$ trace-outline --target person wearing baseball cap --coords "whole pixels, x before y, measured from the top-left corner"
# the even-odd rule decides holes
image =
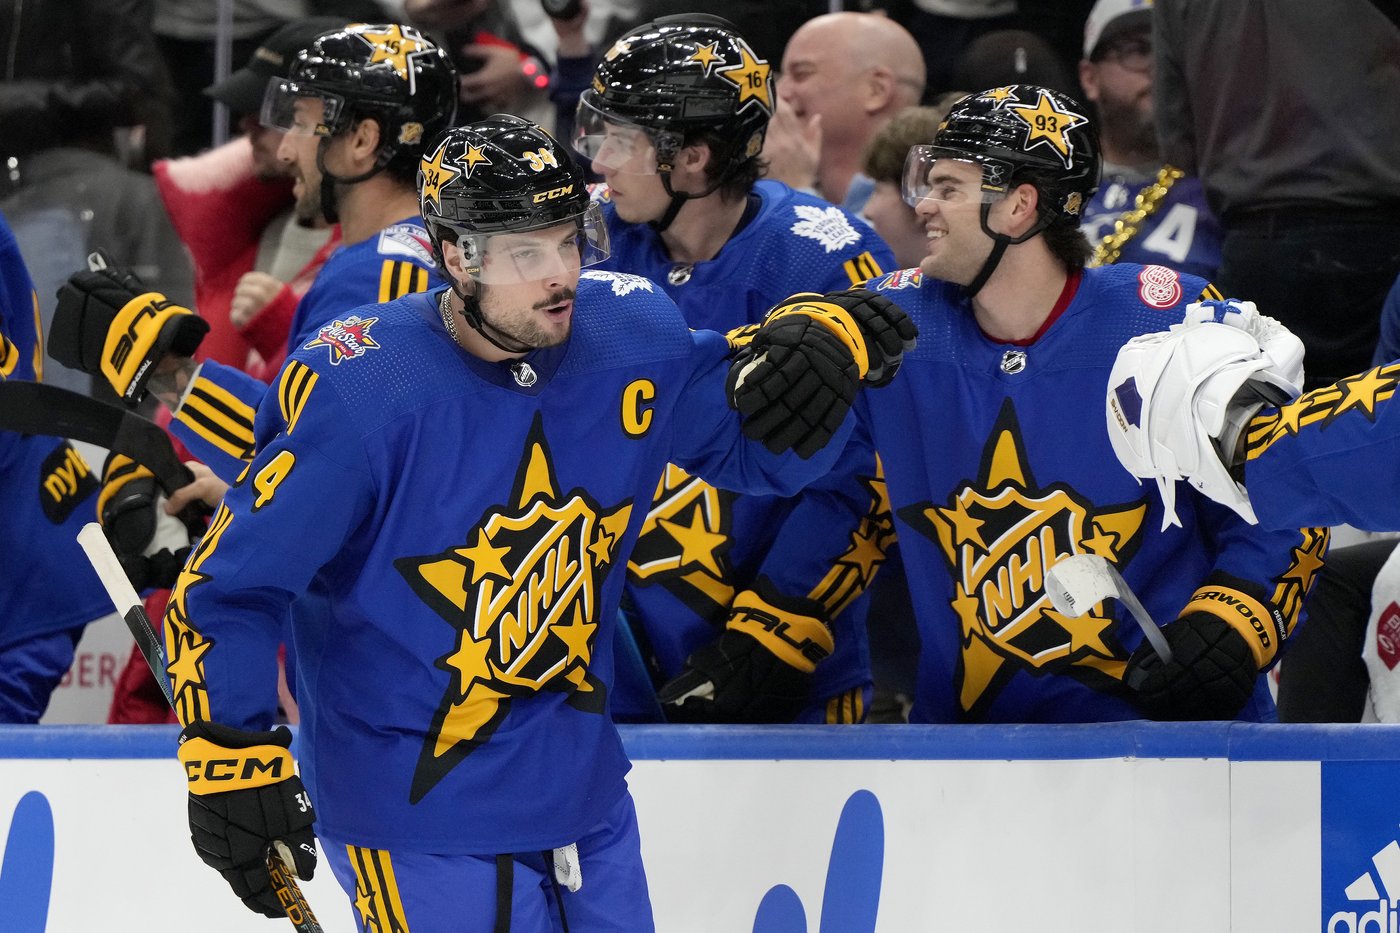
[[[1175,166],[1163,164],[1154,127],[1152,14],[1153,0],[1097,0],[1084,26],[1083,60],[1078,65],[1083,97],[1095,108],[1103,156],[1103,177],[1098,191],[1085,208],[1082,229],[1095,249],[1093,265],[1121,261],[1163,266],[1211,279],[1220,263],[1221,228],[1206,203],[1201,183]]]
[[[322,16],[289,22],[274,32],[255,50],[246,63],[223,80],[204,89],[204,94],[225,105],[236,118],[238,129],[249,137],[254,149],[254,171],[259,179],[268,180],[285,176],[285,170],[277,161],[276,152],[281,132],[260,126],[259,114],[268,80],[283,75],[292,59],[320,35],[345,26],[346,22],[343,18]]]

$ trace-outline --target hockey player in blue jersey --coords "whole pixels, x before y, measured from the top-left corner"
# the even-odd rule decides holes
[[[0,542],[0,565],[5,569],[0,592],[0,724],[35,723],[43,715],[52,694],[72,662],[75,647],[86,625],[112,611],[106,595],[76,543],[76,532],[92,518],[99,482],[77,450],[62,439],[0,431],[0,507],[10,527]],[[41,379],[42,351],[37,298],[16,241],[4,218],[0,216],[0,382]]]
[[[880,451],[923,644],[911,720],[1032,722],[1132,719],[1270,719],[1275,716],[1263,672],[1276,659],[1323,557],[1328,537],[1323,529],[1263,531],[1192,491],[1176,502],[1180,525],[1164,528],[1162,503],[1118,467],[1101,416],[1103,388],[1119,347],[1134,336],[1182,320],[1188,303],[1220,297],[1206,281],[1158,266],[1083,267],[1090,249],[1078,227],[1079,213],[1098,181],[1099,153],[1092,125],[1080,103],[1056,91],[1023,84],[987,90],[956,103],[929,145],[913,147],[907,162],[906,195],[924,221],[929,251],[919,268],[894,272],[874,287],[909,311],[923,333],[893,387],[860,400],[864,422]],[[1073,554],[1097,554],[1113,562],[1161,626],[1174,658],[1164,664],[1122,607],[1106,602],[1078,619],[1058,614],[1043,589],[1045,570]]]
[[[727,330],[758,322],[773,304],[798,291],[827,292],[856,286],[894,265],[890,250],[864,222],[837,207],[776,182],[763,181],[762,142],[775,105],[771,69],[727,21],[701,13],[660,18],[622,36],[598,65],[593,84],[578,103],[575,144],[608,183],[600,192],[612,253],[600,268],[648,277],[676,302],[691,327]],[[860,722],[869,704],[871,681],[865,631],[868,587],[893,533],[875,458],[869,449],[844,455],[831,473],[796,497],[736,496],[672,466],[661,482],[629,567],[625,612],[661,683],[660,696],[665,714],[680,721]],[[780,631],[756,623],[763,618],[782,618],[815,634],[829,655],[818,662],[785,651]],[[620,718],[643,718],[656,707],[649,678],[638,678],[645,701],[614,707]]]
[[[606,227],[588,198],[582,171],[548,133],[515,117],[499,116],[445,133],[420,164],[421,208],[449,288],[340,312],[344,333],[323,332],[293,353],[256,414],[256,456],[228,494],[180,577],[165,615],[169,671],[184,729],[179,754],[190,780],[190,822],[196,848],[255,912],[281,914],[262,859],[279,840],[303,878],[316,867],[312,806],[322,851],[353,905],[359,930],[434,933],[644,932],[653,928],[624,751],[608,713],[613,633],[628,557],[646,518],[646,505],[669,462],[739,491],[788,494],[827,471],[853,428],[847,413],[862,380],[879,385],[890,379],[914,331],[898,307],[869,293],[793,301],[733,337],[690,329],[673,302],[646,278],[588,270],[606,254]],[[287,729],[273,730],[275,650],[285,609],[305,593],[316,593],[324,611],[294,615],[302,720],[294,775]],[[809,648],[794,631],[792,651]]]
[[[450,125],[456,108],[457,77],[445,53],[411,26],[359,24],[321,34],[289,63],[286,76],[269,80],[261,116],[262,123],[286,131],[277,155],[292,168],[297,215],[309,220],[319,215],[341,225],[342,245],[331,255],[297,306],[288,336],[288,351],[345,326],[336,316],[360,304],[388,300],[440,284],[426,231],[417,213],[415,174],[425,144]],[[156,332],[166,319],[138,316],[128,322],[121,314],[123,296],[149,291],[122,270],[77,273],[60,293],[51,353],[69,367],[99,373],[99,351],[111,321],[132,325],[140,352],[127,356],[127,365],[104,373],[120,397],[134,404],[150,390],[175,413],[170,431],[226,482],[238,477],[252,451],[254,412],[268,385],[232,366],[192,358],[198,342]],[[343,344],[347,353],[357,352],[352,337]],[[107,306],[88,312],[105,297]]]

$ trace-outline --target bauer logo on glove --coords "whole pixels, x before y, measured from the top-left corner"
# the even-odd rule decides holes
[[[101,374],[124,401],[133,406],[144,397],[146,385],[162,358],[167,355],[190,357],[209,330],[209,324],[189,310],[152,291],[130,271],[112,267],[99,252],[90,258],[90,269],[73,274],[58,292],[50,339],[50,356],[67,367],[92,374]]]

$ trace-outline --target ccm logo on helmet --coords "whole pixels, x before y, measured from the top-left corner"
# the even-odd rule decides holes
[[[265,761],[251,756],[243,758],[216,758],[186,761],[187,780],[191,783],[203,782],[237,782],[248,781],[259,775],[264,775],[272,779],[269,783],[283,778],[282,766],[286,756],[277,756]]]
[[[555,199],[569,194],[573,192],[575,186],[573,184],[566,186],[535,194],[532,199],[532,203],[540,203],[549,200]]]

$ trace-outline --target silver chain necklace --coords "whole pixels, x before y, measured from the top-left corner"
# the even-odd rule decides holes
[[[443,289],[439,304],[440,315],[445,327],[455,343],[460,346],[460,340],[455,322],[455,315],[450,305],[451,289]]]

